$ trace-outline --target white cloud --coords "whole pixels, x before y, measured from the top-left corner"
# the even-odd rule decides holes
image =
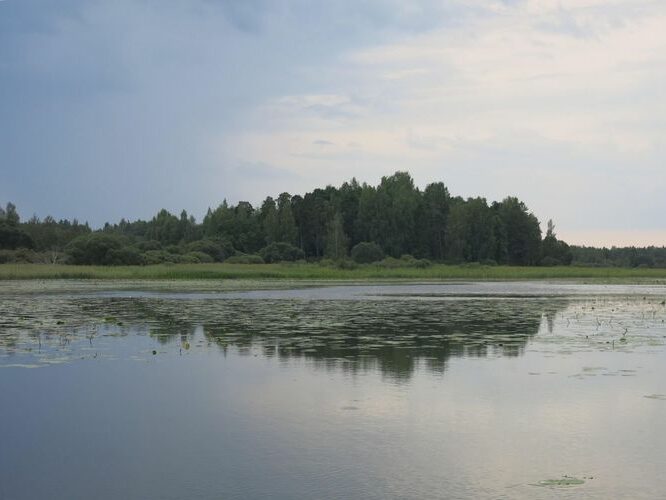
[[[530,1],[517,4],[497,4],[462,25],[417,33],[394,41],[350,50],[331,65],[309,67],[307,87],[335,91],[288,96],[257,108],[256,115],[266,122],[263,129],[229,137],[225,141],[239,156],[274,161],[301,175],[337,181],[342,174],[372,179],[396,169],[409,169],[419,179],[441,178],[468,194],[483,194],[493,197],[520,193],[541,218],[554,217],[560,226],[575,230],[619,224],[617,231],[631,227],[630,217],[655,185],[666,187],[666,175],[659,160],[663,142],[666,106],[662,91],[666,68],[666,3],[581,1]],[[640,224],[663,228],[662,220],[649,214]],[[315,142],[322,136],[337,146],[323,149]],[[621,193],[628,204],[620,206],[613,197]],[[591,202],[604,206],[603,211],[587,206]],[[558,198],[547,195],[556,189]]]
[[[2,193],[27,211],[82,218],[90,213],[94,223],[123,216],[148,216],[162,205],[174,210],[183,206],[199,214],[225,197],[255,202],[279,189],[297,192],[354,177],[372,182],[398,169],[410,170],[419,184],[443,179],[454,193],[500,198],[511,193],[522,197],[541,219],[554,218],[561,231],[663,229],[666,181],[663,164],[666,105],[664,90],[666,69],[666,2],[643,0],[500,0],[334,1],[314,6],[300,0],[249,0],[241,5],[196,0],[186,5],[169,1],[112,2],[69,0],[48,7],[28,0],[5,5],[0,23],[0,110],[6,118],[0,124],[0,168],[5,179]],[[82,196],[43,197],[58,183]],[[107,203],[99,203],[99,190],[85,189],[90,184],[103,187]],[[127,201],[121,214],[115,202],[121,192]]]

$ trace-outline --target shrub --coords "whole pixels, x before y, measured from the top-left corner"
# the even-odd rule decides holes
[[[337,261],[335,265],[338,269],[347,270],[351,270],[356,269],[359,267],[357,263],[352,260],[348,259],[342,259]]]
[[[133,247],[123,247],[118,249],[111,249],[107,252],[104,263],[107,265],[140,265],[144,264],[144,257],[139,251],[139,250]]]
[[[194,241],[188,244],[187,247],[188,252],[198,252],[207,254],[214,261],[221,262],[233,255],[234,255],[235,251],[232,245],[223,240],[204,239],[202,240]]]
[[[302,250],[287,243],[281,242],[276,242],[269,245],[260,250],[259,254],[265,262],[270,263],[285,261],[296,261],[305,258],[304,254]]]
[[[408,267],[421,268],[426,268],[431,266],[433,264],[427,259],[418,259],[411,255],[406,254],[401,256],[400,260],[404,262]]]
[[[143,254],[144,263],[148,265],[153,265],[167,263],[176,263],[181,261],[181,256],[179,255],[171,254],[163,250],[149,250]]]
[[[235,264],[264,264],[265,262],[261,256],[252,254],[237,254],[226,259],[224,263]]]
[[[351,258],[357,263],[370,263],[379,261],[383,259],[384,253],[380,246],[373,242],[361,242],[354,246],[351,251]]]
[[[403,256],[399,259],[391,257],[387,257],[380,261],[376,263],[377,266],[389,269],[410,267],[413,268],[426,268],[432,265],[430,261],[426,259],[417,259],[411,256]]]
[[[557,266],[562,264],[560,260],[550,256],[546,256],[541,260],[540,265],[543,266],[550,267]]]
[[[166,247],[165,248],[165,249],[168,253],[173,254],[181,254],[185,253],[185,249],[183,246],[177,245],[170,245]]]
[[[78,237],[71,241],[67,246],[65,250],[70,258],[70,262],[74,264],[93,265],[109,265],[119,258],[117,251],[128,245],[125,237],[98,232]]]
[[[9,263],[15,262],[14,261],[14,252],[11,250],[0,250],[0,264]]]
[[[408,267],[404,260],[394,258],[389,256],[381,260],[376,262],[375,264],[380,267],[390,269],[404,267]]]
[[[215,260],[207,253],[202,252],[198,251],[191,251],[182,256],[183,262],[192,263],[211,263]]]
[[[47,256],[45,254],[36,252],[25,248],[21,248],[14,250],[7,250],[9,249],[0,250],[0,264],[7,263],[43,263],[48,262]]]
[[[8,249],[25,248],[34,248],[34,242],[30,236],[21,228],[15,225],[10,224],[0,219],[0,248]]]
[[[432,266],[432,262],[430,260],[426,259],[416,259],[414,263],[414,267],[419,268],[427,268],[431,266]]]
[[[141,241],[135,245],[141,252],[153,251],[162,249],[160,242],[155,240],[149,240],[145,241]]]

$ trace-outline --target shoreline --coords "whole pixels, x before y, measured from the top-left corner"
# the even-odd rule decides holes
[[[26,280],[60,280],[107,281],[120,280],[143,281],[198,281],[219,280],[279,282],[291,281],[304,282],[310,281],[347,283],[354,282],[420,281],[425,282],[460,281],[498,281],[591,280],[595,282],[626,282],[666,284],[666,269],[581,267],[573,266],[537,267],[464,265],[435,264],[426,268],[414,268],[408,267],[386,268],[371,264],[359,266],[353,269],[341,269],[312,263],[302,264],[291,263],[271,264],[185,264],[142,266],[87,266],[36,264],[0,264],[0,282]]]

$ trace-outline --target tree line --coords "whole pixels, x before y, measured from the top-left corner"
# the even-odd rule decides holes
[[[100,265],[214,262],[254,263],[304,260],[313,261],[369,263],[389,259],[407,265],[426,265],[430,262],[524,265],[569,265],[577,258],[588,258],[593,252],[568,245],[556,237],[553,224],[549,220],[546,233],[542,236],[539,220],[519,198],[511,197],[490,203],[482,197],[464,199],[450,194],[442,182],[431,183],[421,191],[406,171],[381,178],[379,185],[360,184],[354,179],[337,187],[329,186],[301,195],[281,194],[275,198],[269,196],[257,208],[244,200],[233,206],[224,201],[216,208],[210,207],[200,223],[184,210],[178,215],[162,209],[151,220],[121,221],[94,231],[86,224],[75,221],[32,218],[25,222],[21,221],[15,206],[10,203],[0,211],[0,261],[30,261]],[[651,263],[664,262],[654,258]]]

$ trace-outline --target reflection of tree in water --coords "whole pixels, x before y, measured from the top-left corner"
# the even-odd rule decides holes
[[[189,346],[196,328],[203,326],[204,340],[223,349],[232,348],[240,354],[255,353],[258,346],[265,356],[286,360],[303,358],[322,368],[343,369],[351,372],[376,369],[393,378],[408,378],[419,365],[436,372],[444,372],[450,357],[518,356],[522,353],[529,338],[537,333],[543,317],[551,324],[556,313],[568,306],[565,299],[455,298],[442,300],[403,298],[376,300],[290,300],[119,298],[70,299],[39,304],[41,317],[61,318],[62,326],[55,321],[47,330],[56,333],[60,331],[69,335],[78,327],[88,332],[91,324],[125,334],[131,331],[148,334],[164,345],[180,339],[180,344]],[[14,342],[13,336],[6,336],[6,343]]]
[[[491,300],[466,299],[439,301],[405,300],[375,301],[247,301],[235,304],[234,312],[222,321],[206,321],[204,329],[205,337],[223,347],[233,346],[249,353],[252,345],[261,345],[264,355],[282,359],[307,358],[323,368],[338,367],[351,371],[379,368],[384,374],[399,378],[408,378],[419,364],[432,371],[443,372],[450,357],[516,356],[521,354],[529,338],[537,333],[543,316],[550,317],[567,305],[565,301],[495,299]]]

